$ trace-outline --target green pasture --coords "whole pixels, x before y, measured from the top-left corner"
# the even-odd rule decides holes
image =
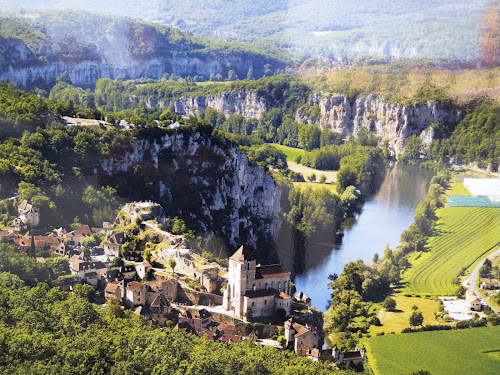
[[[446,207],[436,211],[439,218],[437,225],[437,234],[430,238],[428,246],[430,250],[410,260],[412,266],[404,275],[403,281],[405,286],[401,293],[427,295],[453,295],[457,287],[453,282],[463,268],[468,269],[500,244],[500,208],[476,207]]]
[[[405,328],[409,327],[409,318],[413,311],[412,308],[415,304],[418,308],[418,310],[422,312],[424,319],[424,324],[429,325],[443,324],[441,322],[437,321],[434,313],[438,311],[439,303],[433,299],[414,297],[407,297],[397,293],[397,295],[390,296],[395,299],[397,305],[395,311],[388,311],[383,308],[379,310],[377,315],[382,325],[380,326],[370,326],[369,333],[373,336],[378,333],[383,332],[387,334],[392,332],[399,333]]]
[[[274,143],[272,145],[279,149],[281,151],[286,155],[287,159],[287,161],[294,161],[296,157],[300,155],[302,156],[305,154],[305,150],[292,147],[290,147]]]
[[[500,326],[494,326],[459,330],[412,333],[371,337],[366,342],[367,353],[374,375],[408,375],[419,370],[428,370],[431,374],[448,375],[494,375],[500,373]]]
[[[467,189],[463,183],[459,183],[457,182],[456,184],[455,182],[449,191],[448,194],[449,195],[466,196],[470,196],[472,195],[468,189]]]

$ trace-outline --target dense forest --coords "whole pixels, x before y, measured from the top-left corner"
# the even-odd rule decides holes
[[[53,279],[52,269],[0,242],[0,343],[0,374],[53,374],[57,373],[74,374],[155,374],[159,373],[178,374],[323,374],[331,373],[328,365],[297,356],[289,351],[279,351],[273,348],[257,345],[253,342],[237,344],[215,342],[189,334],[182,330],[174,331],[170,328],[157,329],[129,310],[124,311],[118,303],[112,301],[104,308],[93,303],[94,291],[89,285],[77,285],[72,293],[62,291]],[[351,372],[342,371],[338,374],[346,374]]]

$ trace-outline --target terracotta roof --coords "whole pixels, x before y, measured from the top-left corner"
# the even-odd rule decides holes
[[[292,297],[287,294],[283,292],[282,292],[278,295],[283,299],[291,299]]]
[[[236,261],[244,261],[244,260],[248,261],[255,260],[255,259],[252,254],[248,249],[243,246],[241,246],[229,259]]]
[[[362,356],[360,351],[356,351],[352,352],[344,352],[344,360],[350,360],[363,359],[363,356]]]
[[[79,228],[73,231],[73,234],[77,236],[85,236],[85,237],[93,235],[92,234],[92,232],[89,226],[87,225],[81,225]]]
[[[264,265],[266,266],[258,265],[256,268],[256,278],[266,278],[281,277],[286,276],[291,274],[288,272],[284,272],[280,264],[274,264],[272,265]]]
[[[121,282],[115,281],[113,282],[108,283],[105,289],[105,292],[107,292],[115,294],[117,289],[119,288]]]
[[[310,333],[311,331],[307,328],[303,326],[302,326],[295,335],[295,337],[298,337],[304,334]]]
[[[225,342],[230,342],[237,343],[242,341],[242,339],[240,336],[234,335],[225,335],[224,333],[220,339],[220,341]]]
[[[145,284],[140,283],[135,281],[133,281],[127,286],[127,290],[132,291],[132,292],[144,286]]]
[[[164,282],[171,285],[177,285],[178,282],[177,279],[173,278],[169,279],[164,281]]]
[[[269,289],[265,289],[253,291],[246,291],[245,293],[245,297],[252,298],[258,298],[270,296],[277,295],[277,290],[270,288]]]
[[[160,281],[156,280],[152,281],[150,281],[145,284],[154,292],[161,293],[162,291],[162,286]]]
[[[170,304],[166,298],[162,295],[158,295],[151,304],[151,307],[154,308],[159,308],[166,307],[170,306]]]
[[[105,243],[113,245],[122,245],[124,242],[125,237],[123,233],[114,233],[108,237]]]

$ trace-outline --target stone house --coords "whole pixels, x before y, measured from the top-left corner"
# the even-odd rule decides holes
[[[40,218],[38,209],[34,207],[25,200],[24,199],[18,207],[18,211],[19,217],[27,226],[34,227],[38,226],[40,222]]]
[[[467,288],[466,295],[466,301],[469,307],[472,311],[481,311],[481,302],[480,300],[472,290],[468,289]]]
[[[188,326],[197,334],[210,328],[212,324],[212,314],[205,309],[202,309],[194,313],[188,310],[182,313],[179,317],[179,327],[183,329],[186,324]]]
[[[284,272],[279,264],[262,266],[257,264],[255,259],[249,250],[241,246],[229,259],[228,285],[224,291],[223,306],[226,310],[230,310],[234,311],[235,315],[241,318],[249,314],[253,317],[267,317],[278,315],[284,317],[290,314],[292,300],[290,296],[290,272]]]
[[[364,362],[365,351],[361,349],[356,348],[355,351],[349,352],[340,352],[335,345],[332,350],[332,354],[333,358],[341,364],[344,364],[353,367],[362,366]]]
[[[488,279],[481,282],[480,287],[487,290],[496,289],[498,288],[498,281],[494,279]]]
[[[151,304],[157,297],[161,295],[171,302],[174,301],[177,295],[177,280],[172,278],[168,280],[158,280],[150,281],[146,283],[147,289],[147,303]]]
[[[119,269],[111,269],[107,270],[103,278],[104,282],[107,284],[108,284],[115,281],[123,281],[125,278],[123,274],[121,273]]]
[[[133,280],[135,277],[137,273],[136,274],[136,269],[134,265],[124,265],[120,267],[119,270],[123,275],[124,279],[129,280]]]
[[[144,279],[152,268],[151,264],[148,262],[143,262],[141,263],[136,265],[136,272],[140,279]]]
[[[107,284],[105,290],[105,297],[106,299],[111,298],[115,298],[119,300],[120,302],[122,301],[124,289],[123,282],[117,281],[112,281]]]
[[[27,226],[21,218],[15,218],[11,223],[8,228],[8,229],[19,232],[19,231],[26,230],[27,228]]]
[[[160,327],[164,327],[167,319],[167,315],[171,313],[172,308],[170,302],[166,299],[164,295],[158,295],[150,305],[149,309],[149,313],[152,321],[160,326]]]
[[[285,329],[285,337],[287,341],[287,345],[291,342],[293,342],[294,351],[296,352],[298,356],[306,356],[310,354],[313,349],[319,349],[319,334],[311,327],[302,325],[293,321],[293,318],[286,320],[284,325]]]
[[[6,230],[1,230],[0,232],[0,236],[4,242],[9,243],[14,243],[17,238],[19,238],[19,235],[12,229],[8,229]]]
[[[68,244],[77,246],[81,246],[81,240],[86,237],[89,237],[96,233],[101,233],[103,229],[99,228],[91,228],[87,225],[81,225],[79,228],[68,233],[63,229],[59,231],[58,236],[62,236]]]
[[[125,242],[125,237],[124,233],[112,233],[104,242],[104,248],[105,254],[114,255],[114,256],[118,256],[120,255],[121,247]]]
[[[133,281],[126,285],[125,290],[125,294],[124,303],[126,306],[131,308],[135,306],[141,305],[145,305],[147,300],[147,291],[146,284]]]

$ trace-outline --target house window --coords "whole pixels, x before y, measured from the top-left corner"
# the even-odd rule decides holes
[[[248,264],[247,262],[247,270],[249,270],[250,266],[249,262]]]
[[[255,306],[255,302],[252,302],[252,307]]]
[[[267,291],[268,287],[268,283],[265,283],[265,288]]]
[[[267,300],[264,300],[264,305],[267,305]]]
[[[281,282],[279,282],[278,285],[278,291],[281,291]]]
[[[256,286],[257,285],[253,284],[252,289],[254,292],[256,290]]]

